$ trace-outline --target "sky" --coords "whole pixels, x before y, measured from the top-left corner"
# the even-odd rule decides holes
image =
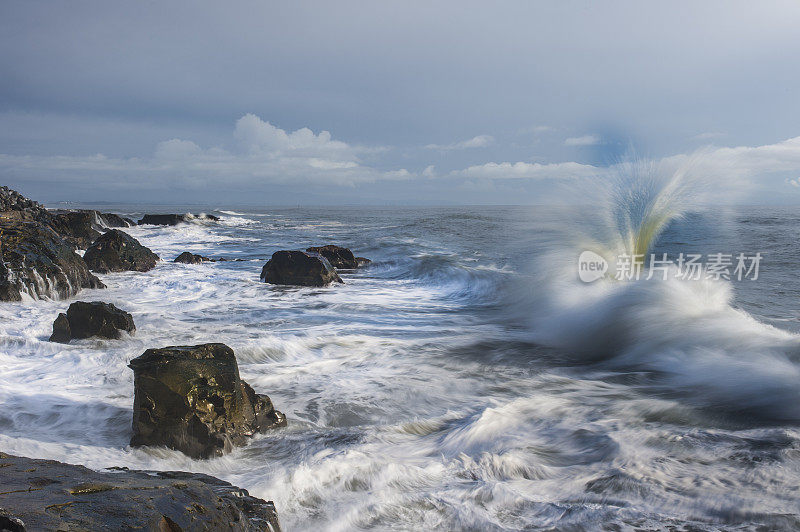
[[[663,161],[696,160],[722,202],[800,204],[800,4],[796,1],[501,1],[223,2],[190,1],[150,2],[4,0],[0,5],[0,182],[42,202],[77,201],[267,205],[541,204],[570,201],[582,182],[601,179],[619,162],[631,158]]]

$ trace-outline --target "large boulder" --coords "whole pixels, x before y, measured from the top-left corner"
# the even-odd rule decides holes
[[[293,285],[322,287],[334,282],[342,283],[343,282],[327,259],[322,255],[300,251],[276,251],[264,266],[261,273],[261,279],[268,283],[283,285]]]
[[[163,446],[180,451],[193,458],[207,458],[221,455],[231,450],[233,446],[244,445],[252,434],[287,425],[285,416],[274,409],[269,397],[255,393],[249,385],[240,379],[237,362],[233,351],[222,343],[213,343],[194,346],[176,346],[159,349],[149,349],[128,364],[134,370],[134,405],[132,446]]]
[[[0,301],[20,301],[24,293],[36,299],[44,298],[61,299],[73,296],[83,288],[104,288],[103,283],[90,272],[85,261],[75,253],[71,245],[59,236],[52,228],[34,219],[35,209],[27,211],[10,211],[0,212]]]
[[[191,264],[199,264],[205,262],[214,262],[214,259],[197,254],[193,254],[187,251],[182,253],[172,261],[178,263]]]
[[[281,532],[274,503],[251,496],[247,491],[209,475],[177,471],[140,471],[119,467],[96,471],[80,466],[55,461],[18,457],[0,452],[0,507],[0,531],[56,531],[89,531],[138,530],[151,532],[202,531]]]
[[[85,302],[79,301],[71,304],[66,314],[60,313],[54,323],[50,341],[63,343],[67,343],[72,339],[82,339],[96,336],[106,338],[117,339],[122,336],[122,332],[132,333],[136,330],[132,315],[111,304],[102,302]]]
[[[211,221],[216,221],[220,220],[217,216],[205,214],[194,215],[190,213],[185,214],[147,214],[137,223],[140,225],[176,225],[182,223],[186,223],[197,220],[202,222]]]
[[[153,268],[160,259],[156,254],[129,235],[117,229],[112,229],[101,236],[89,247],[83,257],[86,263],[92,271],[100,273],[127,271],[135,271],[146,272]]]
[[[358,267],[358,262],[354,255],[350,249],[334,245],[326,245],[319,247],[311,247],[307,248],[306,252],[316,253],[320,254],[328,260],[334,268],[341,269],[354,269]]]

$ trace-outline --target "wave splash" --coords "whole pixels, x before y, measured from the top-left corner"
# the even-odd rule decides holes
[[[577,258],[582,250],[591,250],[606,258],[613,273],[618,255],[647,255],[671,223],[691,212],[703,210],[704,190],[708,185],[688,164],[672,170],[644,162],[618,165],[618,175],[606,182],[604,208],[551,244],[538,268],[523,305],[536,342],[563,350],[583,363],[598,364],[618,370],[646,372],[650,389],[660,394],[676,394],[691,405],[764,419],[800,420],[800,337],[761,322],[736,306],[733,284],[727,281],[681,279],[675,266],[664,281],[660,278],[619,281],[609,275],[590,285],[579,280]]]

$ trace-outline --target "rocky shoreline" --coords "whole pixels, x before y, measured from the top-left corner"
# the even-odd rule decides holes
[[[116,469],[99,472],[59,462],[0,454],[0,531],[33,529],[94,530],[144,529],[149,530],[280,530],[274,504],[248,496],[246,491],[210,476],[179,472],[151,472]],[[201,460],[229,453],[234,446],[246,445],[251,436],[286,426],[286,417],[274,408],[268,395],[256,393],[239,375],[235,353],[223,343],[151,348],[129,363],[135,374],[131,446],[164,446]],[[52,211],[8,188],[0,186],[0,302],[44,299],[61,300],[75,296],[84,288],[106,288],[96,274],[124,271],[145,272],[155,268],[162,259],[120,228],[142,225],[176,225],[182,223],[216,223],[220,219],[212,215],[146,215],[137,222],[116,214],[88,210]],[[369,259],[357,257],[347,248],[329,245],[297,250],[276,251],[262,268],[261,279],[270,284],[320,287],[343,282],[336,269],[351,270],[369,265]],[[95,337],[118,339],[137,331],[131,315],[109,303],[75,301],[54,320],[51,341],[67,343],[72,339]],[[197,265],[216,261],[185,251],[174,262]],[[75,252],[85,248],[83,256]]]
[[[169,532],[203,530],[256,531],[281,532],[278,517],[273,503],[252,496],[245,490],[208,475],[173,471],[142,471],[119,468],[96,471],[78,465],[14,456],[0,452],[0,531],[22,532],[28,530],[86,530],[101,531],[138,530]]]

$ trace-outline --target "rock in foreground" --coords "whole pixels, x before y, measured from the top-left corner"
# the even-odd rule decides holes
[[[147,214],[137,223],[140,225],[166,225],[173,226],[182,223],[187,223],[195,220],[203,222],[208,221],[220,221],[217,216],[205,214],[195,215],[188,213],[186,214]]]
[[[278,251],[273,254],[271,258],[262,268],[261,279],[268,283],[283,285],[293,285],[323,287],[333,282],[343,282],[327,259],[322,255],[300,251]]]
[[[84,467],[53,461],[18,457],[0,453],[0,483],[3,493],[0,500],[0,530],[121,530],[170,531],[211,530],[280,532],[280,526],[273,503],[250,496],[247,491],[208,475],[179,472],[154,472],[119,469],[96,472]]]
[[[221,455],[231,450],[233,446],[244,445],[249,437],[256,433],[286,425],[285,416],[274,409],[269,397],[255,393],[249,385],[240,379],[234,352],[225,344],[214,343],[194,346],[177,346],[148,350],[128,364],[134,371],[134,405],[132,446],[163,446],[180,451],[193,458],[207,458]]]
[[[0,212],[0,301],[21,301],[23,293],[35,298],[46,298],[61,299],[73,296],[83,288],[104,288],[103,284],[98,278],[91,274],[84,260],[74,252],[72,246],[61,238],[53,229],[37,221],[32,220],[26,212],[18,211]]]
[[[193,264],[199,264],[203,262],[214,262],[214,259],[197,254],[193,254],[187,251],[182,253],[172,261],[178,263]]]
[[[350,249],[334,245],[325,245],[327,246],[315,247],[311,247],[307,248],[306,252],[316,253],[320,254],[328,260],[334,268],[341,269],[355,269],[359,266],[358,261]]]
[[[91,270],[100,273],[128,271],[135,271],[146,272],[153,268],[160,259],[156,254],[129,235],[117,229],[112,229],[99,237],[87,250],[83,258]]]
[[[131,315],[111,304],[102,302],[83,302],[79,301],[71,304],[66,314],[60,313],[53,324],[53,333],[49,340],[53,342],[67,343],[72,339],[80,339],[92,337],[100,337],[114,339],[120,338],[122,332],[133,333],[136,329]]]

